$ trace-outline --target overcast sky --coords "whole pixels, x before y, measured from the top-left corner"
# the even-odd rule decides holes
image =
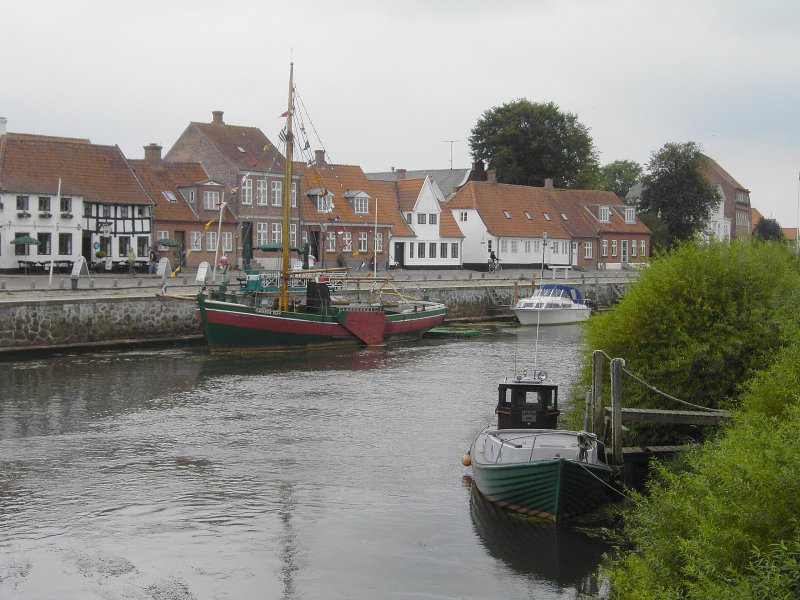
[[[471,165],[468,136],[484,111],[519,98],[556,104],[589,128],[602,165],[621,158],[645,164],[665,143],[695,141],[751,193],[752,205],[787,228],[797,226],[800,191],[800,2],[789,0],[497,0],[492,2],[468,0],[346,0],[275,2],[264,0],[68,0],[2,0],[0,7],[0,113],[11,132],[90,138],[93,143],[119,145],[128,158],[143,158],[143,146],[156,141],[167,151],[191,121],[210,122],[212,110],[223,110],[225,123],[258,127],[276,144],[287,100],[289,62],[294,61],[297,88],[332,162],[360,165],[366,171],[450,168],[463,168]]]

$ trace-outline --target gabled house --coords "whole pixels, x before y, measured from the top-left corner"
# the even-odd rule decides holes
[[[0,270],[17,269],[21,261],[43,264],[57,261],[68,265],[82,255],[89,264],[108,258],[117,263],[125,262],[129,248],[133,247],[138,261],[146,262],[151,241],[151,212],[153,204],[118,147],[92,144],[88,139],[64,138],[6,132],[6,119],[1,119],[0,125]],[[13,245],[11,240],[27,236],[37,239],[39,245]]]
[[[710,221],[706,228],[706,235],[721,239],[748,237],[751,233],[750,202],[750,192],[739,183],[724,169],[714,160],[707,156],[703,155],[705,162],[702,172],[711,184],[716,185],[721,197],[720,203],[712,214]]]
[[[282,238],[284,156],[258,128],[225,124],[222,111],[213,111],[211,123],[191,122],[164,157],[165,162],[200,162],[212,181],[223,186],[221,199],[230,209],[238,222],[238,234],[234,240],[236,263],[242,265],[249,256],[250,247],[264,240],[278,240]],[[219,208],[212,194],[197,199],[200,219],[211,219]],[[294,177],[291,192],[291,205],[296,208],[299,192],[299,176]]]
[[[234,237],[237,227],[234,216],[227,206],[221,206],[222,185],[210,179],[200,162],[164,162],[161,156],[161,146],[152,143],[144,147],[145,159],[129,161],[136,175],[154,202],[153,221],[153,242],[168,239],[178,242],[178,247],[160,245],[156,248],[158,256],[168,256],[172,268],[179,266],[184,259],[184,266],[195,267],[205,260],[214,266],[224,254],[231,264],[235,264]],[[205,200],[214,212],[203,210]]]
[[[463,243],[463,266],[471,268],[485,268],[491,251],[508,266],[530,267],[546,265],[557,266],[568,266],[572,264],[572,244],[571,235],[545,194],[543,188],[496,183],[493,171],[489,171],[487,182],[469,181],[444,205],[451,213],[465,237]]]
[[[554,211],[570,234],[572,243],[570,264],[575,267],[620,269],[629,264],[647,262],[650,250],[650,230],[637,216],[634,207],[624,204],[615,193],[607,191],[553,189],[550,180],[546,180],[546,186],[543,191]]]
[[[369,181],[359,166],[330,164],[325,159],[325,152],[317,149],[314,162],[309,163],[294,162],[293,171],[300,175],[302,193],[298,226],[300,232],[299,240],[293,227],[289,245],[295,245],[294,240],[299,241],[300,245],[309,244],[311,252],[322,266],[346,266],[371,270],[376,266],[385,268],[389,255],[389,245],[393,229],[399,226],[404,234],[407,230],[397,210],[396,194],[389,183],[380,181]]]
[[[398,232],[394,235],[391,260],[393,266],[404,268],[461,268],[463,235],[450,211],[444,208],[444,196],[436,182],[429,174],[421,179],[398,179],[395,183],[398,200],[398,207],[411,233],[404,235]]]

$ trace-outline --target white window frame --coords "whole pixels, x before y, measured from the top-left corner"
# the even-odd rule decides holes
[[[427,224],[427,214],[425,213],[418,213],[417,216],[417,224],[423,225],[422,224]]]
[[[368,252],[368,232],[364,231],[358,232],[358,252]]]
[[[375,234],[375,253],[379,253],[383,251],[383,232],[379,232]]]
[[[241,192],[242,204],[248,205],[252,205],[253,196],[253,192],[252,179],[248,178],[244,178],[241,183]]]
[[[278,180],[274,180],[270,182],[270,193],[272,200],[272,206],[278,207],[282,206],[282,181]]]
[[[368,214],[369,198],[364,196],[355,196],[353,200],[354,210],[355,214]]]
[[[448,243],[444,242],[440,242],[440,256],[443,260],[448,258]]]
[[[282,222],[273,222],[271,225],[271,232],[270,237],[271,243],[276,244],[282,243]]]
[[[331,193],[323,195],[321,194],[317,196],[317,212],[322,213],[328,213],[332,211],[333,197]]]
[[[290,233],[289,242],[291,246],[297,246],[297,223],[290,223]]]
[[[217,251],[217,232],[210,230],[206,232],[206,251]]]
[[[646,240],[642,239],[641,241],[640,239],[640,255],[641,257],[645,257],[647,256],[646,251]]]
[[[268,205],[268,181],[263,179],[257,180],[256,200],[258,205],[263,206]]]
[[[625,207],[625,220],[626,224],[635,224],[635,207]]]
[[[297,205],[297,184],[296,182],[292,182],[290,195],[291,197],[290,202],[290,206],[294,209]]]
[[[602,256],[607,258],[608,254],[608,240],[602,240]]]
[[[529,240],[524,240],[524,253],[526,254],[530,254],[531,252],[531,241]]]
[[[611,255],[612,257],[616,257],[618,252],[618,242],[615,238],[611,243]]]
[[[511,239],[510,251],[513,255],[518,253],[518,240],[514,239],[512,241]]]
[[[226,232],[222,232],[222,248],[223,252],[231,252],[233,249],[233,236],[232,232],[228,231]]]
[[[256,222],[256,245],[264,245],[268,243],[269,235],[269,222]]]
[[[466,222],[468,218],[468,214],[467,211],[461,211],[459,215],[459,220],[462,222]]]
[[[341,236],[342,238],[343,252],[348,252],[348,253],[352,252],[352,232],[343,232]]]
[[[168,239],[169,237],[169,232],[167,231],[158,231],[157,236],[155,241],[163,239]],[[163,252],[168,250],[168,246],[159,245],[158,250]]]
[[[589,241],[584,241],[584,258],[587,259],[591,259],[593,256],[593,242]]]
[[[438,222],[438,215],[435,213],[430,213],[428,219],[428,223],[431,225],[436,225]]]
[[[197,231],[191,231],[190,234],[190,249],[193,251],[198,251],[202,249],[202,238],[203,232]]]
[[[326,235],[326,251],[332,252],[336,250],[336,232],[330,231]]]
[[[219,191],[211,190],[203,190],[203,206],[204,210],[218,210],[218,207],[220,195]]]
[[[600,222],[609,222],[610,218],[610,212],[608,206],[600,206],[598,213],[598,218]]]
[[[637,254],[637,245],[636,240],[631,240],[630,242],[631,252],[631,256],[636,258]]]
[[[451,258],[455,259],[459,258],[459,244],[456,242],[452,243],[451,244]]]

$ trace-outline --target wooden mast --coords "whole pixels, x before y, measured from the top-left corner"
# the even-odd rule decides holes
[[[293,63],[290,63],[290,73],[286,132],[285,173],[282,193],[283,209],[282,256],[281,278],[278,309],[282,311],[288,311],[288,287],[289,251],[290,210],[292,175],[293,145],[292,123],[294,103],[293,98]]]

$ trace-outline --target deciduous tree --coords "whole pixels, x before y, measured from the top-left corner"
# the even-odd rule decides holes
[[[588,129],[579,122],[576,115],[562,112],[554,102],[542,103],[533,103],[524,98],[485,111],[472,130],[469,142],[474,160],[483,160],[495,171],[498,182],[523,185],[542,186],[546,178],[552,178],[556,186],[577,189],[589,187],[596,181],[598,170],[598,160]]]
[[[641,178],[643,170],[642,166],[634,161],[626,160],[617,160],[600,167],[598,182],[598,189],[613,192],[624,201],[626,195],[633,185]]]

